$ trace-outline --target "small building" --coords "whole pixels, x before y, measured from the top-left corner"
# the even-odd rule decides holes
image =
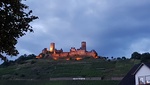
[[[120,85],[150,85],[150,63],[140,63],[142,64],[138,64],[134,66],[133,67],[122,80],[119,84]]]

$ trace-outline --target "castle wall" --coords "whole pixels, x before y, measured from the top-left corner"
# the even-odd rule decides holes
[[[77,54],[77,52],[75,51],[71,52],[69,52],[69,56],[76,56]]]
[[[85,53],[86,55],[85,50],[77,50],[77,54],[80,55],[85,55]]]
[[[87,56],[92,56],[90,57],[96,58],[97,56],[97,54],[95,50],[90,51],[86,51],[86,42],[82,42],[81,44],[81,48],[76,50],[75,47],[71,47],[70,52],[63,52],[62,48],[61,50],[59,50],[55,49],[55,43],[51,43],[50,46],[50,51],[47,50],[47,48],[44,48],[42,51],[43,54],[48,53],[50,53],[50,56],[48,57],[55,59],[56,60],[60,58],[69,58],[67,59],[72,58],[73,59],[80,58],[81,59]],[[37,56],[37,58],[41,58],[45,57],[40,54],[41,55]]]
[[[93,52],[86,52],[86,55],[89,56],[93,56],[93,57],[97,55]]]
[[[69,52],[62,52],[61,54],[60,52],[60,57],[65,57],[69,56]]]

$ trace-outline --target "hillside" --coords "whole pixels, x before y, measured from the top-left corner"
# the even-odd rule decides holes
[[[100,77],[104,80],[110,79],[113,77],[123,77],[130,69],[135,63],[138,63],[138,61],[128,60],[107,61],[106,60],[98,59],[86,59],[78,61],[72,60],[68,61],[64,60],[56,60],[58,61],[47,59],[31,59],[24,61],[21,63],[20,64],[16,63],[6,67],[1,66],[0,69],[0,79],[10,79],[14,80],[21,79],[44,79],[46,80],[52,78],[58,78],[65,77],[69,78],[76,77],[74,78],[82,77],[86,78],[87,76],[88,78],[95,77]]]

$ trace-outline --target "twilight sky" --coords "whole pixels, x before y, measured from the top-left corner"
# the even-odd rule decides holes
[[[55,42],[57,50],[62,48],[65,51],[69,51],[71,47],[79,48],[82,41],[87,41],[87,50],[95,49],[99,55],[111,57],[111,56],[118,57],[127,56],[125,57],[130,57],[131,53],[136,51],[141,53],[146,52],[150,52],[150,0],[28,0],[24,3],[28,5],[31,10],[33,10],[33,14],[40,18],[31,23],[35,33],[28,33],[23,37],[18,39],[17,49],[20,51],[20,55],[27,54],[34,54],[38,55],[44,47],[49,49],[50,42]]]

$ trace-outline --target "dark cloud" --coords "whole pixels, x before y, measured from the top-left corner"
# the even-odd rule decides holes
[[[45,47],[49,48],[50,41],[51,42],[55,42],[58,49],[62,48],[66,51],[69,51],[70,47],[74,47],[79,48],[80,46],[80,42],[85,41],[87,42],[87,46],[88,50],[96,49],[95,50],[100,54],[98,55],[109,56],[117,56],[115,57],[122,56],[126,56],[130,57],[130,54],[135,51],[143,52],[148,51],[150,51],[148,47],[150,44],[150,40],[149,36],[150,30],[150,23],[149,25],[150,19],[150,14],[149,10],[150,6],[150,2],[149,0],[145,0],[141,1],[142,0],[126,0],[122,1],[118,0],[114,1],[114,0],[62,0],[45,0],[39,1],[33,0],[29,0],[25,3],[33,10],[34,15],[35,15],[39,16],[39,20],[37,20],[30,25],[32,25],[35,32],[32,34],[30,33],[25,36],[19,40],[17,47],[21,54],[28,53],[33,53],[38,54]]]

